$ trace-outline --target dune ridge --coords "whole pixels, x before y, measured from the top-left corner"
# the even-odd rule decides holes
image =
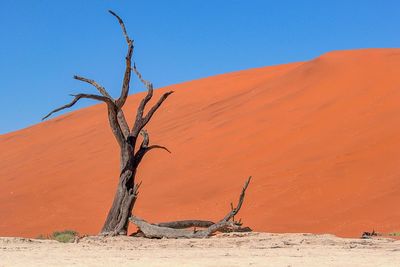
[[[167,146],[173,152],[155,151],[145,158],[136,178],[143,181],[139,198],[134,213],[153,222],[193,218],[216,220],[226,213],[230,202],[236,201],[242,184],[250,174],[254,177],[240,215],[245,223],[256,231],[329,233],[351,237],[373,229],[382,232],[400,231],[400,158],[398,152],[400,148],[400,49],[366,49],[330,52],[310,61],[253,69],[220,75],[170,86],[156,90],[156,97],[166,90],[175,89],[174,93],[156,115],[148,128],[151,142]],[[73,229],[85,234],[94,234],[99,231],[111,204],[118,177],[119,158],[117,145],[107,124],[106,108],[99,104],[63,115],[25,129],[0,136],[0,236],[22,236],[31,237],[61,229]],[[130,122],[143,93],[130,96],[124,110]]]

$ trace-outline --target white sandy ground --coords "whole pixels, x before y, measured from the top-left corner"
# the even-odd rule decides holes
[[[127,237],[106,238],[100,237],[88,237],[80,239],[78,243],[60,243],[56,241],[19,238],[0,238],[0,267],[11,266],[219,266],[288,266],[400,266],[400,241],[382,238],[374,239],[345,239],[336,237],[332,235],[292,234],[247,233],[245,234],[222,234],[206,239],[150,239]]]

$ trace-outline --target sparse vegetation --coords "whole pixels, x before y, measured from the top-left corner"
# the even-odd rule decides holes
[[[400,236],[400,232],[392,232],[387,235],[391,236]]]
[[[65,230],[63,231],[57,231],[53,232],[50,238],[56,240],[60,242],[66,243],[73,242],[76,236],[78,236],[78,232],[77,232],[73,230]]]
[[[64,243],[69,243],[74,241],[77,236],[79,236],[79,233],[73,230],[66,230],[62,231],[55,231],[50,235],[44,234],[40,234],[35,238],[38,239],[50,239],[58,241]]]

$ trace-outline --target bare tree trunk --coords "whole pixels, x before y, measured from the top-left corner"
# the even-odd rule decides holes
[[[119,179],[119,181],[112,205],[109,211],[105,222],[103,227],[101,231],[102,234],[113,235],[127,235],[127,219],[131,216],[130,212],[133,206],[134,202],[136,198],[135,192],[128,187],[125,183],[125,179],[133,179],[132,175],[132,171],[128,171],[123,173]]]
[[[89,94],[76,94],[71,102],[50,112],[43,119],[47,118],[56,112],[71,107],[83,98],[101,101],[107,104],[109,124],[114,135],[121,150],[120,158],[121,162],[120,167],[120,174],[116,191],[113,202],[101,231],[101,235],[126,235],[133,207],[135,203],[140,185],[135,182],[136,171],[145,154],[152,149],[156,148],[160,148],[170,152],[167,148],[157,145],[149,145],[149,137],[147,132],[144,128],[157,110],[173,91],[165,92],[148,112],[144,115],[144,109],[153,96],[153,86],[151,82],[144,80],[134,64],[132,68],[131,61],[134,47],[133,40],[129,38],[124,23],[120,17],[112,11],[108,11],[119,21],[122,31],[128,45],[128,49],[125,60],[126,65],[120,97],[117,99],[112,98],[103,86],[93,80],[78,76],[74,76],[75,79],[91,84],[99,91],[101,95]],[[139,79],[147,88],[147,94],[142,100],[139,105],[133,127],[130,129],[122,110],[128,96],[131,76],[131,72],[135,73]],[[135,147],[139,133],[143,138],[142,142],[136,152]]]

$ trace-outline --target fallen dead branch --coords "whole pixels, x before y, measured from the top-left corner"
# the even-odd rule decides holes
[[[217,232],[237,232],[251,231],[250,227],[242,227],[241,220],[235,222],[234,218],[241,209],[244,199],[246,190],[251,180],[249,176],[243,187],[237,204],[234,209],[231,202],[231,211],[222,219],[215,223],[210,221],[196,220],[189,220],[169,222],[164,223],[152,224],[136,216],[132,216],[128,219],[138,227],[142,235],[148,238],[203,238],[208,237]],[[196,227],[206,228],[201,230],[196,230]],[[189,230],[186,228],[190,228],[195,226],[194,230]]]

